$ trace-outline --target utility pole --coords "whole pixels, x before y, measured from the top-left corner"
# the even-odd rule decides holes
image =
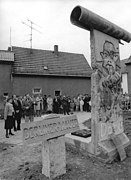
[[[33,27],[33,24],[38,26],[37,24],[36,24],[32,21],[28,19],[26,20],[31,24],[28,24],[24,22],[22,22],[23,24],[29,27],[31,31],[30,36],[30,41],[29,39],[30,43],[30,47],[32,50],[32,38],[33,40],[32,34],[33,30],[38,31],[36,32],[42,33],[40,31]],[[40,27],[41,26],[39,26],[39,27]]]

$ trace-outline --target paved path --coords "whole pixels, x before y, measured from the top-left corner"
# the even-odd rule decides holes
[[[15,134],[14,136],[10,136],[10,138],[5,138],[5,133],[4,124],[4,120],[0,120],[0,143],[3,143],[1,142],[11,144],[21,145],[23,144],[22,139],[22,131],[19,131],[15,132]],[[91,117],[91,113],[83,112],[78,112],[74,114],[78,115],[77,116],[79,124],[81,129],[85,127],[82,125],[82,121],[83,123],[84,121],[89,119]],[[37,121],[41,119],[41,117],[37,118],[39,117],[35,117],[35,121]],[[24,120],[22,120],[22,123],[24,123]],[[13,131],[12,132],[14,133]]]

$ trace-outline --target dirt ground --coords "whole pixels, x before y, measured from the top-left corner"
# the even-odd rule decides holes
[[[91,157],[85,156],[71,148],[69,145],[66,145],[66,160],[67,166],[66,168],[67,172],[66,174],[59,177],[55,178],[55,180],[131,180],[131,145],[126,149],[127,155],[127,157],[123,162],[117,161],[111,164],[106,164],[93,157]],[[21,145],[15,145],[3,143],[0,143],[0,180],[49,180],[45,176],[41,174],[42,167],[41,156],[41,144],[37,144],[28,146],[29,147],[24,147]],[[131,135],[127,136],[129,137],[131,141]]]
[[[128,157],[122,162],[118,161],[113,163],[114,164],[106,164],[101,162],[95,158],[91,157],[86,157],[81,154],[82,153],[77,152],[73,149],[67,145],[66,144],[67,173],[57,178],[54,179],[57,180],[131,180],[131,146],[128,147],[127,152]],[[27,147],[24,147],[20,145],[14,145],[1,143],[0,146],[0,180],[49,180],[45,176],[41,174],[42,165],[41,158],[41,144],[32,145]]]

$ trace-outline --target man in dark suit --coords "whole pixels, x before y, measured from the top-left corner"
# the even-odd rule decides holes
[[[22,110],[22,106],[20,101],[19,101],[17,96],[15,95],[13,95],[13,102],[12,102],[14,109],[14,131],[21,130],[20,127],[21,122]],[[16,125],[16,121],[17,123],[17,128]]]

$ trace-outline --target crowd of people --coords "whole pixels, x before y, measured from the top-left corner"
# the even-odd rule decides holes
[[[43,114],[49,114],[51,113],[62,114],[66,115],[73,114],[74,111],[85,111],[90,112],[91,110],[91,97],[87,94],[83,95],[79,95],[75,97],[72,98],[68,96],[57,96],[53,97],[50,95],[46,96],[45,94],[43,97],[40,95],[29,96],[31,95],[27,94],[24,96],[19,96],[13,95],[11,98],[7,97],[5,101],[4,116],[5,122],[6,138],[9,138],[9,135],[15,135],[12,133],[12,129],[15,131],[13,132],[21,130],[21,118],[25,118],[25,122],[30,122],[34,121],[35,116],[39,117]],[[122,109],[125,110],[131,110],[131,105],[130,96],[126,93],[122,95]]]
[[[126,110],[131,110],[131,98],[129,94],[128,93],[124,93],[123,95],[122,93],[122,106],[123,108],[121,109]]]
[[[20,96],[13,95],[12,98],[7,97],[5,101],[4,115],[5,123],[6,134],[6,138],[9,138],[9,135],[15,135],[12,133],[12,129],[15,131],[13,132],[21,130],[21,118],[25,118],[25,122],[30,122],[34,121],[34,117],[36,116],[38,117],[42,115],[43,114],[49,114],[51,113],[62,114],[66,115],[73,114],[74,111],[85,111],[90,112],[91,110],[91,97],[87,94],[83,95],[79,95],[75,97],[72,98],[68,96],[57,96],[53,97],[50,95],[45,95],[42,97],[41,95],[37,95],[31,96],[27,93],[24,97]]]

